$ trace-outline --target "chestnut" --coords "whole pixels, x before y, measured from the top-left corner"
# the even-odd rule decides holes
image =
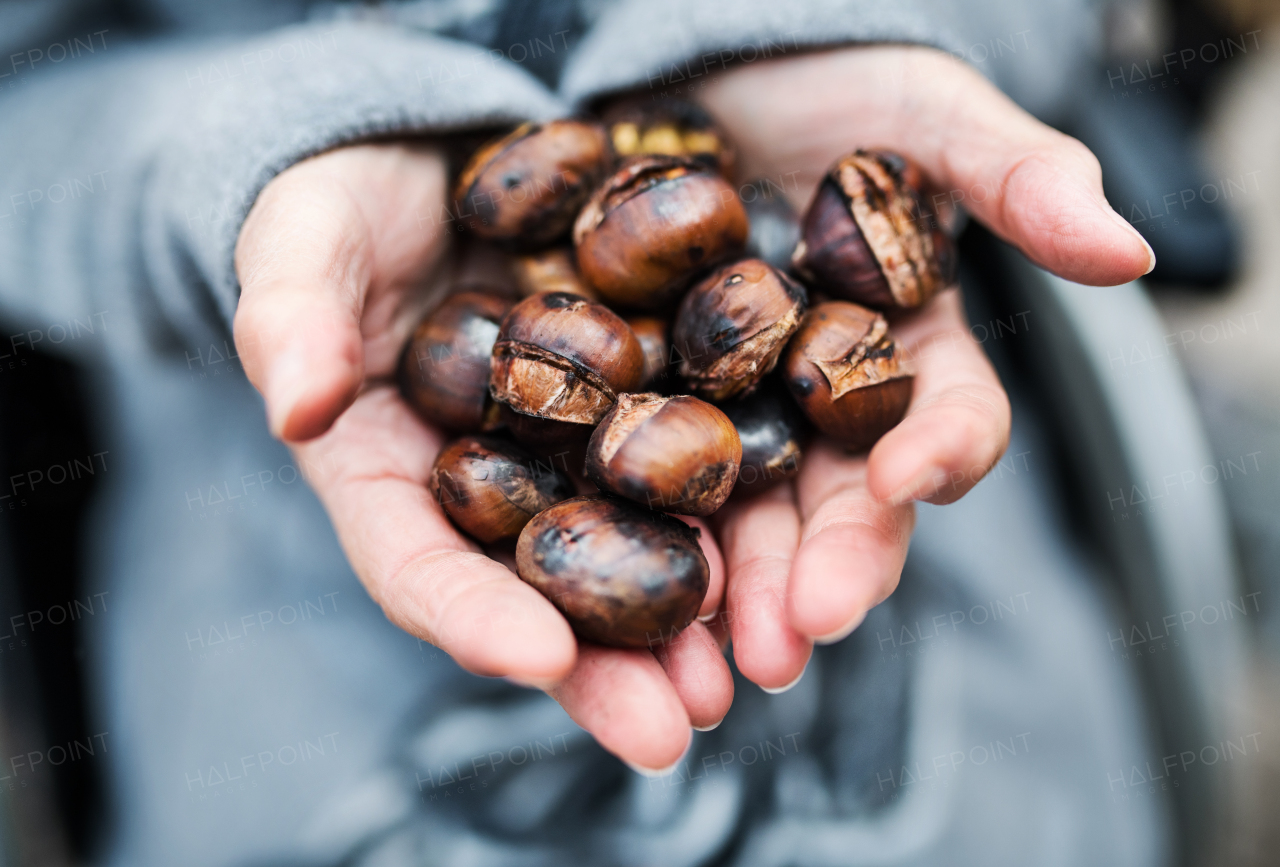
[[[490,393],[493,399],[526,416],[583,425],[595,425],[605,415],[620,393],[637,389],[643,375],[644,355],[638,340],[623,320],[601,304],[567,293],[538,293],[514,305],[503,321],[494,346],[491,366]]]
[[[902,419],[911,399],[914,370],[889,333],[887,321],[883,315],[849,302],[837,301],[818,305],[810,310],[790,343],[782,365],[787,388],[819,430],[856,452],[867,449]]]
[[[547,508],[573,495],[573,487],[569,479],[550,462],[538,461],[515,445],[493,437],[467,436],[446,445],[437,457],[428,482],[429,489],[448,517],[463,531],[478,541],[488,544],[514,540],[530,519]]]
[[[650,316],[633,316],[625,320],[639,341],[644,353],[644,371],[639,388],[649,390],[658,385],[665,385],[670,364],[670,352],[668,336],[668,324],[664,319]]]
[[[671,640],[695,618],[709,587],[709,567],[698,541],[698,531],[678,519],[614,497],[598,494],[565,500],[536,515],[522,530],[515,549],[518,576],[541,592],[562,612],[577,634],[584,640],[619,647],[650,648]]]
[[[687,156],[717,171],[726,178],[732,179],[736,161],[735,152],[726,135],[707,112],[695,103],[681,99],[667,99],[660,102],[642,96],[612,102],[601,118],[608,128],[615,153],[623,158],[644,154],[659,154]]]
[[[738,434],[728,416],[713,406],[687,394],[670,397],[649,393],[621,395],[591,436],[585,463],[587,476],[602,488],[655,509],[703,517],[716,511],[730,495],[737,478],[743,450]]]
[[[803,453],[811,428],[796,404],[786,393],[779,380],[770,377],[758,390],[749,396],[725,403],[720,407],[737,430],[742,446],[742,458],[737,482],[731,495],[736,499],[751,497],[799,474]]]
[[[472,291],[463,291],[449,296],[417,325],[399,361],[398,378],[403,396],[424,420],[456,432],[471,432],[491,426],[495,419],[496,406],[489,400],[490,360],[501,322],[512,303],[494,295]]]
[[[807,306],[807,294],[800,285],[761,259],[747,259],[720,267],[694,286],[683,298],[673,328],[673,346],[681,359],[680,371],[693,393],[711,400],[722,400],[749,392],[774,368],[788,340],[796,330]]]
[[[713,265],[741,249],[748,235],[748,219],[735,190],[724,178],[687,158],[670,156],[641,156],[629,160],[597,189],[579,215],[572,231],[580,273],[610,304],[657,311],[670,304],[696,271]]]
[[[611,167],[613,157],[605,128],[597,123],[580,120],[561,120],[544,123],[528,123],[476,150],[462,171],[455,188],[456,207],[464,225],[483,238],[512,248],[531,249],[547,244],[566,234],[580,208]]]
[[[954,280],[955,256],[951,242],[923,197],[904,177],[918,175],[904,159],[892,154],[859,150],[838,160],[823,179],[802,221],[802,236],[793,253],[792,264],[799,275],[836,298],[851,301],[891,313],[920,307]]]
[[[745,185],[739,190],[750,224],[750,229],[746,247],[746,255],[761,259],[781,270],[788,270],[791,266],[791,256],[800,238],[800,216],[783,196],[784,189],[769,179],[761,179]]]
[[[554,247],[537,253],[514,257],[510,265],[521,297],[527,297],[542,292],[565,292],[598,301],[598,295],[578,276],[571,247]]]

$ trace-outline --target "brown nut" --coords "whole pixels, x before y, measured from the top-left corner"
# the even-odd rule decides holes
[[[719,406],[736,428],[742,445],[742,458],[737,482],[731,495],[735,498],[751,497],[768,490],[780,483],[796,476],[800,470],[803,452],[811,430],[810,425],[776,378],[770,377],[758,390],[749,396],[723,404]]]
[[[783,364],[785,383],[810,420],[824,433],[855,451],[866,450],[902,419],[910,402],[914,371],[889,333],[885,316],[851,303],[838,301],[817,305],[809,312],[790,344]]]
[[[477,431],[492,424],[496,408],[489,398],[490,360],[501,322],[511,306],[510,301],[485,293],[466,291],[448,296],[439,307],[424,318],[416,328],[399,362],[398,376],[403,396],[424,420],[456,432]]]
[[[463,531],[480,542],[488,544],[514,540],[532,517],[575,493],[569,479],[549,462],[537,461],[521,448],[493,437],[467,436],[446,445],[437,456],[428,484],[429,489],[448,517]]]
[[[748,259],[720,267],[692,288],[683,298],[673,328],[673,347],[681,359],[680,371],[693,393],[710,400],[723,400],[752,391],[763,377],[775,367],[788,339],[798,328],[808,302],[804,288],[762,260]]]
[[[651,393],[621,395],[592,435],[587,452],[586,475],[600,487],[655,509],[703,517],[716,511],[729,496],[737,479],[743,449],[737,432],[725,414],[713,406],[689,395],[666,397]]]
[[[593,301],[598,300],[598,295],[578,275],[572,249],[568,247],[556,247],[533,254],[513,257],[511,266],[521,297],[526,297],[543,292],[565,292],[583,297]]]
[[[698,531],[673,517],[613,497],[594,495],[566,500],[538,514],[521,532],[515,552],[519,577],[540,591],[561,611],[579,636],[588,641],[619,647],[650,648],[671,640],[695,618],[709,587],[709,566],[698,542]]]
[[[951,242],[923,198],[903,177],[911,165],[896,155],[859,150],[838,160],[823,180],[803,220],[802,237],[793,254],[791,263],[799,274],[834,297],[892,312],[920,307],[954,280],[955,257]]]
[[[598,123],[575,120],[560,120],[542,124],[528,123],[478,149],[464,168],[455,187],[456,206],[462,223],[481,237],[513,248],[530,249],[550,243],[566,234],[580,208],[610,168],[613,157],[605,129]]]
[[[671,364],[670,357],[670,347],[668,337],[668,324],[664,319],[650,316],[637,316],[626,319],[627,323],[639,341],[644,353],[644,372],[639,389],[651,390],[656,386],[665,385],[668,378],[668,370]]]
[[[608,303],[653,311],[668,306],[696,271],[711,266],[741,249],[748,235],[748,219],[734,188],[721,177],[685,157],[643,156],[628,161],[598,188],[580,214],[572,230],[580,272]]]
[[[727,178],[732,178],[736,160],[735,152],[723,130],[718,127],[710,115],[696,103],[680,99],[666,99],[658,102],[647,96],[638,96],[614,102],[604,113],[603,121],[608,127],[615,153],[624,158],[644,154],[687,156],[714,169]]]
[[[598,423],[621,393],[638,388],[643,372],[644,356],[640,344],[625,322],[603,305],[566,293],[539,293],[515,305],[503,321],[493,352],[490,392],[493,399],[524,415],[556,421],[590,425]]]

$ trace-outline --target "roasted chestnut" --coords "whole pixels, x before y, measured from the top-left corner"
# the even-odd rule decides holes
[[[644,373],[639,388],[652,391],[656,386],[665,385],[668,378],[668,370],[671,364],[667,322],[662,318],[647,316],[637,316],[626,319],[627,323],[640,342],[644,355]]]
[[[782,366],[787,387],[806,414],[821,431],[855,451],[866,450],[902,419],[910,402],[913,382],[913,369],[889,333],[885,316],[851,303],[839,301],[820,304],[811,309],[791,341]]]
[[[488,544],[514,540],[532,517],[575,493],[569,479],[551,462],[539,461],[515,445],[493,437],[466,436],[445,446],[437,456],[429,481],[429,489],[448,517],[463,531],[480,542]]]
[[[512,270],[521,296],[526,297],[543,292],[565,292],[598,301],[598,295],[578,276],[572,249],[568,247],[555,247],[536,253],[512,258]]]
[[[750,229],[746,247],[747,256],[762,259],[782,271],[791,268],[791,256],[800,238],[800,217],[783,195],[785,188],[767,179],[762,179],[743,186],[740,191],[740,196],[749,219]]]
[[[644,355],[638,340],[624,321],[604,306],[564,292],[539,293],[516,304],[503,320],[493,351],[490,392],[493,399],[524,415],[574,424],[595,425],[605,415],[620,393],[637,389],[643,375]]]
[[[461,223],[479,236],[512,248],[531,249],[553,242],[567,232],[580,208],[611,166],[613,158],[605,128],[598,123],[576,120],[559,120],[543,124],[527,123],[476,151],[462,171],[454,192]]]
[[[686,293],[678,311],[673,331],[673,347],[681,359],[680,372],[693,392],[710,400],[722,400],[752,391],[763,376],[772,371],[788,339],[796,331],[807,305],[807,293],[798,283],[760,259],[747,259],[718,268]]]
[[[608,303],[653,311],[668,306],[696,271],[711,266],[741,249],[748,235],[748,219],[735,190],[722,177],[686,157],[644,156],[629,160],[597,189],[579,215],[572,231],[580,273]]]
[[[496,408],[489,398],[490,360],[501,322],[511,306],[511,301],[480,292],[464,291],[449,296],[417,326],[399,362],[398,375],[402,393],[408,403],[427,421],[456,432],[471,432],[491,426],[496,418]]]
[[[732,494],[734,498],[751,497],[797,475],[811,428],[804,416],[776,378],[770,376],[757,391],[746,397],[728,402],[719,406],[737,429],[742,446],[742,459],[737,481]]]
[[[709,566],[698,542],[698,531],[673,517],[607,495],[593,495],[566,500],[538,514],[523,528],[516,546],[518,576],[541,592],[563,613],[577,634],[587,641],[620,647],[651,648],[671,640],[695,618],[709,587]]]
[[[907,162],[897,155],[859,150],[838,160],[823,179],[802,221],[802,237],[793,254],[792,263],[797,273],[832,296],[889,312],[918,308],[954,280],[955,257],[952,244],[924,197],[903,178],[912,173]]]
[[[658,154],[688,156],[711,167],[727,178],[732,178],[735,164],[735,153],[726,136],[707,112],[695,103],[680,99],[666,99],[659,102],[647,97],[635,97],[613,102],[604,113],[603,120],[608,127],[614,150],[621,158],[644,154]]]
[[[737,431],[724,412],[690,395],[666,397],[651,393],[620,395],[614,407],[606,414],[590,438],[585,465],[587,476],[603,489],[659,510],[699,516],[710,515],[724,503],[737,480],[742,449]]]

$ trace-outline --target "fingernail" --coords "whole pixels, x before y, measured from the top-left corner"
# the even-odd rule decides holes
[[[295,351],[290,347],[273,361],[267,381],[267,408],[270,431],[274,437],[281,438],[289,417],[306,389],[308,372],[305,358],[301,352]]]
[[[673,772],[686,757],[692,745],[692,734],[690,734],[690,739],[684,750],[678,759],[670,765],[661,769],[653,769],[638,765],[624,759],[624,763],[628,765],[633,771],[646,777],[654,778],[665,776]]]
[[[946,478],[946,473],[938,468],[931,465],[926,465],[908,482],[902,486],[889,497],[889,504],[896,506],[900,506],[912,501],[921,499],[936,492],[938,485],[938,478]]]
[[[701,732],[708,732],[714,730],[720,726],[723,721],[723,717],[722,719],[708,726],[703,727],[693,726],[693,730]]]
[[[760,687],[765,692],[772,695],[776,695],[784,693],[790,690],[798,684],[802,679],[807,669],[807,663],[806,666],[794,680],[787,684],[780,687]]]
[[[862,623],[867,613],[864,611],[857,615],[841,628],[833,632],[826,635],[815,637],[813,640],[815,644],[822,645],[832,644],[842,640],[850,634]]]
[[[1147,241],[1131,222],[1127,220],[1119,213],[1107,205],[1107,209],[1114,220],[1125,228],[1142,243],[1146,250],[1148,255],[1148,263],[1143,273],[1144,276],[1149,273],[1154,269],[1156,262],[1156,258],[1153,250]]]
[[[544,679],[529,677],[524,677],[513,675],[509,675],[503,678],[517,686],[545,691],[552,689],[559,682],[554,679]]]

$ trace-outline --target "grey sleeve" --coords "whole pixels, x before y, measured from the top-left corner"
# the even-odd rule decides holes
[[[372,22],[308,23],[235,41],[99,47],[51,68],[37,68],[21,80],[0,81],[0,318],[30,332],[25,340],[77,355],[77,336],[96,322],[116,334],[127,351],[174,351],[226,334],[239,296],[232,255],[239,227],[261,188],[277,173],[302,158],[346,142],[387,134],[427,133],[562,114],[562,104],[529,74],[479,47]]]

